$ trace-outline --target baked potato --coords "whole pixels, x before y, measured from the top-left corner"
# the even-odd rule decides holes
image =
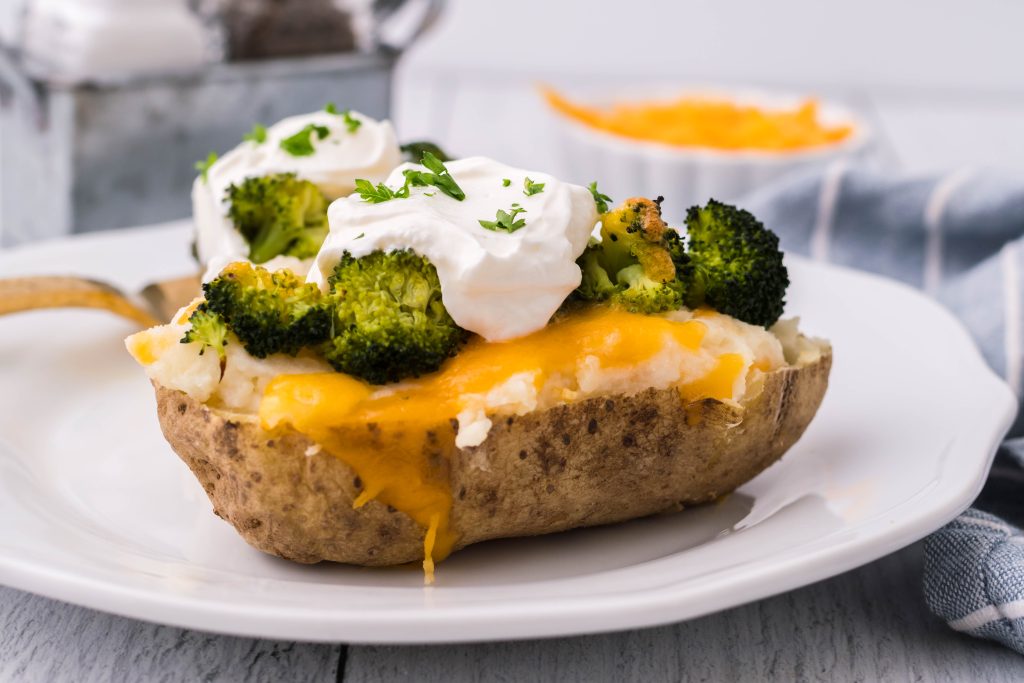
[[[738,488],[780,458],[803,434],[825,395],[831,363],[831,350],[827,343],[804,341],[805,350],[794,364],[764,375],[762,387],[739,403],[710,399],[685,403],[675,389],[650,389],[635,395],[598,397],[496,421],[483,444],[460,449],[450,443],[438,452],[453,495],[450,524],[458,537],[454,549],[490,539],[545,534],[580,527],[612,523],[711,501]],[[231,524],[248,543],[265,552],[302,563],[326,560],[369,566],[393,565],[423,559],[425,530],[405,514],[375,500],[357,509],[352,506],[363,488],[359,477],[349,466],[291,428],[265,432],[256,416],[211,408],[179,391],[156,386],[159,420],[166,439],[203,485],[216,514]]]
[[[713,201],[689,211],[685,238],[661,219],[660,199],[631,198],[612,211],[602,193],[482,158],[444,162],[426,153],[420,167],[400,168],[383,184],[362,183],[357,194],[335,201],[327,211],[331,229],[307,277],[236,261],[203,286],[203,295],[170,322],[130,337],[126,343],[155,386],[160,424],[167,441],[200,480],[217,513],[257,549],[306,564],[326,560],[373,567],[422,560],[430,582],[436,561],[471,543],[612,523],[711,501],[737,488],[776,461],[799,439],[823,400],[832,359],[828,343],[799,335],[795,322],[779,322],[789,281],[776,236],[747,212]]]

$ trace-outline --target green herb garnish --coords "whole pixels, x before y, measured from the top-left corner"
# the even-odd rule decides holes
[[[287,138],[282,139],[279,146],[285,151],[294,156],[308,156],[313,154],[315,150],[312,143],[312,135],[315,133],[320,141],[329,135],[329,128],[313,124],[309,124],[295,134]]]
[[[479,220],[479,224],[485,229],[497,232],[505,232],[510,234],[524,227],[526,223],[525,219],[516,219],[519,214],[527,212],[523,208],[513,205],[510,213],[500,209],[496,213],[496,220],[493,221]]]
[[[259,123],[255,123],[250,131],[243,136],[243,140],[253,142],[256,144],[261,144],[265,142],[267,137],[267,130],[265,126]]]
[[[527,196],[531,196],[543,192],[546,183],[534,183],[528,176],[524,180],[524,188],[523,193]]]
[[[350,133],[354,133],[362,124],[363,122],[353,117],[350,109],[339,110],[334,102],[328,102],[324,108],[324,111],[333,115],[341,115],[347,130]]]
[[[375,186],[367,180],[359,179],[355,181],[356,191],[364,201],[372,203],[380,203],[394,199],[402,199],[410,197],[410,187],[435,187],[443,193],[460,201],[465,198],[465,194],[452,177],[442,162],[429,152],[424,152],[422,164],[428,168],[429,172],[410,169],[404,171],[405,182],[401,188],[394,190],[381,183]],[[423,196],[434,196],[435,192],[426,192]]]
[[[610,197],[600,192],[597,187],[597,182],[594,181],[589,184],[588,188],[594,198],[597,211],[602,214],[607,213],[609,208],[608,203],[613,201]]]
[[[362,124],[363,122],[351,116],[350,110],[346,110],[342,114],[344,122],[349,133],[354,133]]]
[[[429,172],[425,172],[412,169],[404,170],[403,174],[406,179],[405,187],[414,186],[419,187],[434,186],[443,193],[459,201],[465,200],[465,193],[453,178],[443,162],[429,151],[424,151],[420,163],[427,168]]]
[[[503,179],[502,180],[502,186],[505,187],[509,187],[511,183],[511,180],[507,178]]]
[[[369,180],[363,179],[357,179],[355,182],[355,191],[365,202],[377,204],[394,199],[407,198],[409,195],[408,183],[398,190],[393,190],[382,183],[378,183],[375,187]]]
[[[204,182],[208,182],[208,172],[212,166],[218,159],[218,154],[212,150],[205,160],[198,161],[194,164],[194,168],[200,173],[201,177]]]

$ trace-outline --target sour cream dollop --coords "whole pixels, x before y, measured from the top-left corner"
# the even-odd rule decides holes
[[[379,250],[409,249],[429,259],[437,269],[445,307],[458,325],[493,342],[515,338],[543,328],[568,295],[581,283],[581,273],[574,260],[582,253],[598,219],[594,199],[587,188],[562,182],[548,174],[514,168],[480,156],[446,163],[450,174],[466,194],[461,202],[432,187],[412,187],[408,198],[369,203],[356,194],[337,200],[328,209],[330,232],[309,273],[308,280],[326,289],[326,280],[345,251],[358,258]],[[515,217],[526,224],[513,232],[489,230],[481,226],[480,220],[494,221],[498,210],[511,212],[513,203],[525,210]],[[393,171],[385,183],[394,190],[404,184],[404,169],[424,170],[422,166],[405,163]],[[543,183],[543,190],[528,196],[523,188],[526,177],[533,183]]]
[[[401,153],[393,127],[388,121],[377,121],[352,110],[349,115],[361,124],[350,132],[343,116],[325,111],[286,118],[267,128],[265,142],[245,141],[221,157],[208,169],[205,180],[201,175],[194,181],[192,193],[193,213],[196,228],[198,257],[207,269],[205,279],[213,278],[230,262],[247,259],[249,246],[228,218],[229,203],[225,199],[228,188],[249,178],[279,173],[292,173],[317,185],[330,200],[344,196],[354,191],[356,179],[364,178],[376,183],[385,178],[401,161]],[[314,152],[305,156],[295,156],[281,147],[281,141],[298,133],[310,125],[326,127],[328,134],[322,139],[314,132],[309,136]],[[264,264],[269,268],[289,267],[301,273],[306,272],[306,264],[292,257],[278,257]]]

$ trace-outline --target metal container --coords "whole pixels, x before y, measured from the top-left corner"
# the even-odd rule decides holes
[[[151,223],[189,216],[191,209],[189,195],[196,160],[205,158],[209,151],[231,149],[256,122],[272,122],[286,116],[316,110],[330,100],[374,117],[386,117],[390,109],[391,72],[395,58],[390,54],[360,54],[213,65],[200,75],[141,79],[116,85],[64,85],[33,79],[20,70],[11,56],[0,53],[0,246],[78,232]]]
[[[374,19],[387,28],[385,21],[404,7],[419,11],[393,41],[381,39],[371,51],[328,55],[217,63],[187,74],[142,75],[109,81],[77,82],[42,74],[13,50],[0,50],[0,246],[88,231],[145,224],[187,217],[191,214],[190,191],[196,160],[205,159],[211,150],[222,152],[235,146],[254,123],[270,124],[284,117],[316,110],[331,101],[379,119],[389,116],[392,73],[397,56],[437,16],[442,0],[412,2],[375,0]]]

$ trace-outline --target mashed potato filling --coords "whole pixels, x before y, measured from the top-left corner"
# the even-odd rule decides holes
[[[331,368],[326,362],[311,355],[290,356],[277,354],[259,360],[248,354],[235,336],[230,334],[223,361],[211,350],[204,350],[201,343],[180,343],[190,326],[188,318],[202,299],[198,299],[177,312],[170,324],[154,327],[129,336],[125,342],[128,351],[143,368],[150,379],[166,388],[182,391],[194,399],[215,408],[241,413],[255,414],[258,410],[263,393],[270,381],[280,375],[330,372]]]
[[[214,352],[201,353],[201,345],[178,343],[187,328],[187,316],[179,316],[176,322],[129,337],[128,348],[154,381],[216,407],[258,415],[264,430],[290,426],[351,467],[363,484],[355,508],[375,499],[405,513],[425,529],[424,568],[430,578],[434,561],[448,556],[459,538],[448,522],[452,502],[446,454],[456,448],[471,449],[486,441],[494,415],[520,415],[598,396],[630,395],[649,389],[676,388],[683,404],[707,398],[736,402],[755,390],[763,374],[786,365],[782,342],[769,331],[711,311],[678,311],[666,316],[639,315],[606,308],[596,308],[554,322],[532,334],[505,342],[487,342],[476,336],[438,371],[417,379],[379,387],[331,370],[319,359],[281,356],[253,360],[234,338],[229,342],[223,364]]]

